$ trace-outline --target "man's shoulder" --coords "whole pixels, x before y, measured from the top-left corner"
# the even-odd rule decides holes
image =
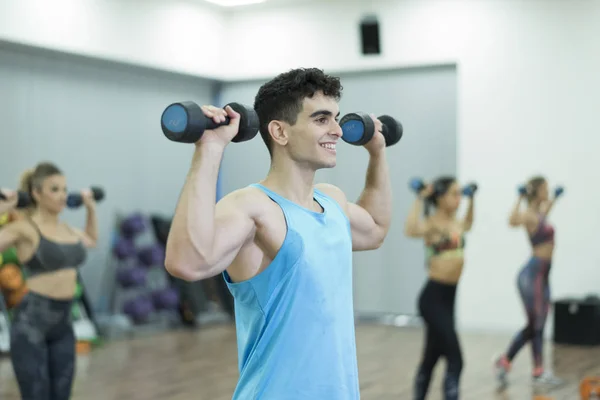
[[[326,183],[319,183],[314,185],[314,189],[315,189],[330,197],[336,201],[344,209],[347,203],[347,198],[344,192],[338,187],[332,184]]]
[[[256,187],[252,186],[247,186],[242,188],[232,191],[220,199],[217,204],[221,207],[232,207],[239,210],[254,211],[264,209],[264,204],[269,203],[269,198],[263,191]]]

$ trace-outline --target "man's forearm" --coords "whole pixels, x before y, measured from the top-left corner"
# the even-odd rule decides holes
[[[358,200],[357,204],[363,208],[370,214],[377,225],[387,232],[391,221],[392,205],[392,198],[391,185],[388,165],[386,160],[385,149],[375,154],[371,154],[367,171],[365,187]]]
[[[169,235],[166,255],[167,263],[178,264],[187,263],[201,264],[207,260],[214,241],[214,227],[216,196],[216,189],[219,169],[224,149],[213,146],[200,146],[195,151],[190,169],[176,209]]]

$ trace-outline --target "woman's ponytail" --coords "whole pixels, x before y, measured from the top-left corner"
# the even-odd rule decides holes
[[[33,190],[33,180],[35,169],[27,169],[21,174],[19,182],[19,190],[28,194],[29,196],[29,206],[22,210],[26,213],[31,212],[35,206],[35,201],[32,194]]]

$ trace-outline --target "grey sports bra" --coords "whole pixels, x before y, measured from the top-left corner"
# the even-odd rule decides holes
[[[82,265],[86,259],[87,252],[82,242],[63,244],[46,239],[35,223],[30,221],[37,231],[40,238],[39,244],[33,256],[26,262],[22,264],[28,278],[45,273],[54,272],[63,269],[76,268]]]

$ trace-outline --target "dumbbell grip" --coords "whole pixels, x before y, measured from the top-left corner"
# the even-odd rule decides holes
[[[225,117],[225,121],[217,123],[211,118],[205,116],[200,106],[193,102],[183,102],[178,103],[189,111],[189,116],[186,122],[190,132],[198,132],[199,134],[192,135],[183,142],[194,143],[201,139],[200,138],[205,130],[213,130],[221,126],[229,125],[231,119],[227,116]]]
[[[225,121],[217,123],[215,123],[213,119],[211,119],[207,118],[205,126],[205,129],[210,130],[212,130],[222,126],[226,126],[229,125],[230,121],[230,119],[229,117],[225,117]]]
[[[83,203],[83,199],[80,193],[70,193],[67,199],[67,206],[70,208],[76,208],[80,207]],[[97,187],[91,187],[90,189],[92,192],[93,197],[96,202],[101,201],[104,197],[104,192],[101,188]]]

